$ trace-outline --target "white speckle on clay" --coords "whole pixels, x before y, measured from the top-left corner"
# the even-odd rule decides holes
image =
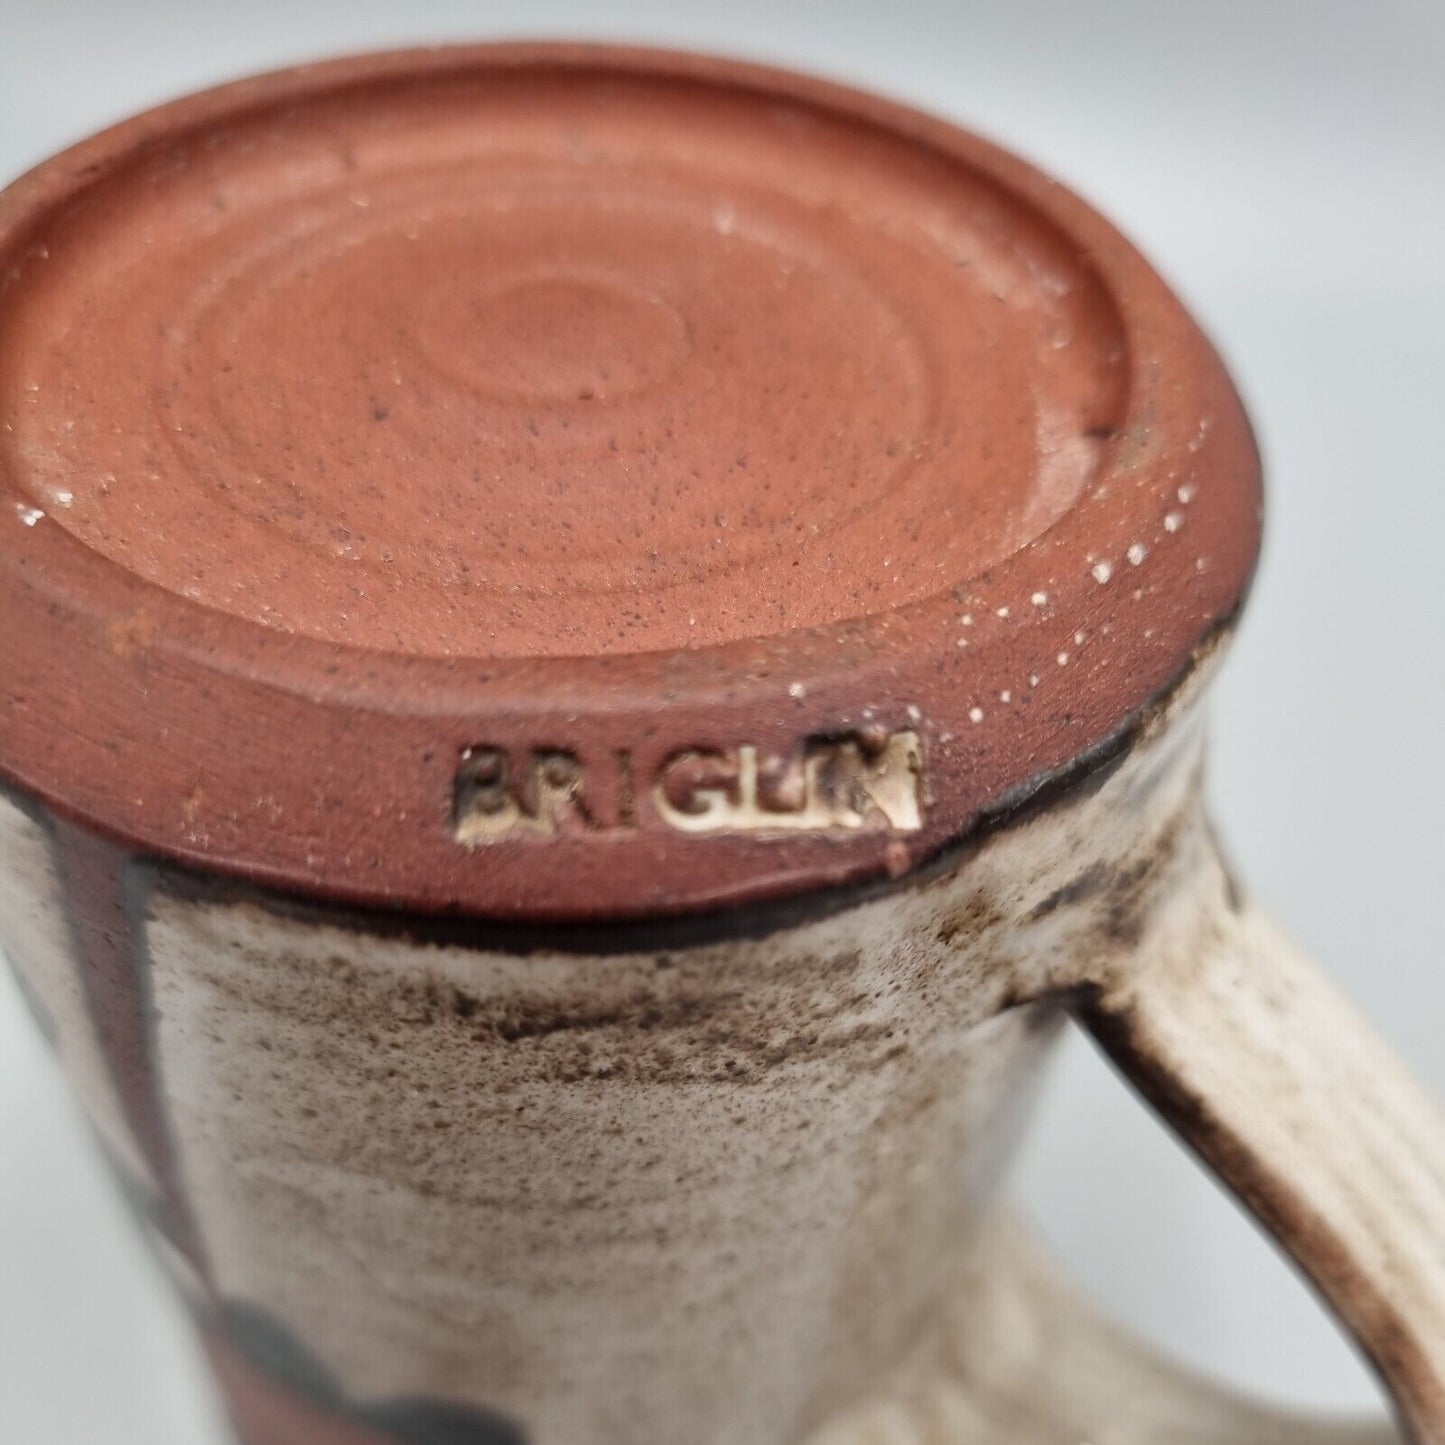
[[[1042,607],[1047,605],[1048,601],[1048,596],[1046,592],[1040,591],[1036,591],[1031,598],[1032,604],[1037,607]]]
[[[1201,573],[1207,569],[1207,558],[1201,557],[1196,559],[1195,566],[1195,571]]]
[[[970,709],[969,714],[970,721],[975,724],[980,724],[984,719],[984,712],[980,707],[975,706]]]
[[[999,695],[1000,702],[1006,704],[1011,703],[1012,698],[1012,694],[1010,690],[1002,690]]]
[[[68,489],[58,489],[51,492],[51,501],[56,505],[62,508],[68,508],[73,504],[74,494]]]
[[[1126,557],[1130,564],[1137,567],[1145,560],[1148,554],[1147,546],[1136,541],[1127,548]]]
[[[803,698],[806,694],[806,687],[800,682],[795,682],[790,685],[788,690],[790,697],[797,699]]]
[[[917,723],[921,721],[922,717],[921,711],[916,705],[910,704],[907,708],[907,714],[910,721]]]
[[[20,503],[15,503],[15,510],[21,522],[28,527],[34,527],[41,518],[45,515],[42,509]]]
[[[1040,676],[1036,673],[1031,673],[1028,679],[1030,687],[1038,687],[1040,680]]]
[[[1186,484],[1181,486],[1177,490],[1177,497],[1181,504],[1188,505],[1193,499],[1196,494],[1196,487],[1192,484]]]
[[[1068,652],[1060,652],[1056,659],[1058,666],[1062,667],[1068,664],[1070,656]]]
[[[1171,533],[1177,532],[1183,524],[1184,520],[1183,514],[1176,511],[1166,515],[1163,523],[1165,530]]]
[[[1002,606],[996,609],[996,615],[1007,620],[1010,614],[1010,610],[1008,606]]]
[[[967,627],[973,625],[974,620],[971,613],[964,613],[960,619],[961,625]]]
[[[1094,579],[1101,585],[1109,582],[1113,574],[1112,565],[1104,560],[1095,564],[1091,570]]]
[[[1132,595],[1133,600],[1137,602],[1142,600],[1144,593],[1143,589],[1135,589]]]
[[[967,648],[969,645],[969,640],[964,637],[959,637],[956,642],[956,646],[959,648]]]

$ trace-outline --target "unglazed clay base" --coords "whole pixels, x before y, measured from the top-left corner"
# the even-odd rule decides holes
[[[93,549],[172,592],[285,632],[421,656],[564,657],[704,647],[890,612],[1004,561],[1076,504],[1124,413],[1126,351],[1121,321],[1097,275],[1047,220],[974,167],[862,119],[801,101],[764,106],[745,88],[604,70],[553,70],[340,88],[298,112],[276,109],[230,119],[51,215],[44,232],[47,259],[8,300],[0,385],[24,398],[4,443],[34,506]],[[105,423],[115,413],[146,417],[120,434]]]
[[[189,98],[81,145],[0,195],[0,522],[0,666],[26,705],[0,712],[0,757],[25,791],[190,865],[365,904],[541,921],[655,917],[878,884],[928,863],[1093,749],[1119,747],[1140,710],[1180,681],[1193,653],[1239,606],[1258,548],[1259,463],[1236,395],[1208,343],[1132,247],[1081,202],[1019,160],[930,118],[812,80],[696,58],[566,47],[500,48],[340,61]],[[180,748],[156,728],[158,717],[186,719]]]

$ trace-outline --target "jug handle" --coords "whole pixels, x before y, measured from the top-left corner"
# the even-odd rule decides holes
[[[1353,1007],[1253,904],[1241,898],[1211,840],[1201,865],[1137,947],[1121,958],[1087,961],[1050,986],[1155,1109],[1273,1235],[1366,1354],[1390,1395],[1404,1434],[1417,1445],[1445,1445],[1445,1117]],[[986,1225],[946,1306],[885,1390],[808,1437],[808,1445],[1385,1445],[1401,1433],[1386,1419],[1342,1420],[1274,1409],[1191,1373],[1095,1313],[1039,1255],[1017,1222],[1001,1211]]]
[[[1137,960],[1085,985],[1072,1011],[1156,1111],[1240,1200],[1289,1255],[1367,1357],[1388,1391],[1405,1433],[1419,1445],[1445,1445],[1445,1115],[1348,1001],[1254,904],[1238,896],[1216,852],[1210,861],[1222,881],[1187,942],[1164,935],[1152,950],[1147,939]],[[1295,1437],[1296,1425],[1274,1416],[1273,1433]]]

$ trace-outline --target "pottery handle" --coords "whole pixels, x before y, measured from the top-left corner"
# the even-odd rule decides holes
[[[1203,949],[1161,948],[1158,955],[1088,994],[1076,1011],[1084,1024],[1155,1108],[1250,1209],[1307,1276],[1377,1369],[1409,1434],[1420,1445],[1445,1445],[1445,1117],[1347,1001],[1255,907],[1222,901],[1207,920]]]

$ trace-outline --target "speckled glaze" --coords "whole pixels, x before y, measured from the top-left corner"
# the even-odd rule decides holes
[[[1260,918],[1222,864],[1201,806],[1204,695],[1258,549],[1258,461],[1236,398],[1209,346],[1147,265],[1095,214],[1022,163],[931,119],[814,81],[700,58],[563,47],[512,47],[367,58],[264,78],[165,107],[56,158],[0,196],[0,941],[157,1253],[192,1313],[244,1445],[952,1445],[958,1441],[1332,1436],[1207,1391],[1090,1317],[1043,1274],[993,1205],[1051,1039],[1071,1011],[1291,1253],[1373,1362],[1416,1441],[1445,1443],[1445,1128],[1369,1032]]]
[[[946,1302],[952,1277],[965,1267],[1062,1013],[1078,958],[1127,953],[1179,873],[1192,874],[1207,843],[1197,808],[1199,727],[1194,718],[1138,750],[1104,784],[989,840],[961,870],[821,919],[752,938],[580,940],[488,941],[484,930],[380,934],[364,920],[141,864],[130,865],[123,920],[144,1007],[150,1075],[122,1138],[159,1137],[159,1150],[117,1149],[115,1160],[205,1329],[247,1437],[272,1445],[248,1379],[258,1368],[311,1395],[313,1378],[354,1417],[415,1398],[490,1411],[537,1441],[795,1441],[878,1389]],[[69,948],[27,947],[16,937],[15,959],[80,1087],[110,1100],[105,1071],[81,1068],[100,1049],[91,1024],[52,1005],[78,971]],[[65,917],[60,878],[86,868],[66,842],[11,808],[5,831],[27,893],[11,900],[7,922]]]

